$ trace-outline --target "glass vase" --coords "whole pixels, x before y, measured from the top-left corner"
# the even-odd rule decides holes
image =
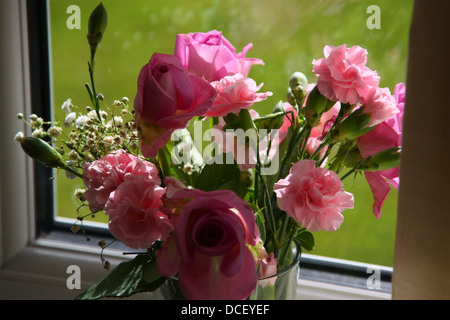
[[[273,275],[258,280],[257,285],[253,293],[248,298],[248,300],[296,300],[296,294],[297,280],[299,272],[299,266],[301,254],[301,247],[296,241],[293,247],[290,257],[290,262],[287,267]]]
[[[255,289],[251,295],[246,300],[296,300],[296,294],[297,280],[299,272],[299,265],[301,254],[301,248],[299,244],[295,242],[292,248],[292,252],[289,256],[290,261],[285,269],[278,272],[274,275],[259,279]],[[185,300],[180,289],[176,278],[170,278],[158,289],[159,297],[166,300]]]

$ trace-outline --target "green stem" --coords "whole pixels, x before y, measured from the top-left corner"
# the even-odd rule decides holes
[[[65,166],[63,169],[70,172],[75,175],[82,179],[83,179],[83,175],[81,174],[77,171],[68,166]]]
[[[359,161],[356,166],[355,166],[341,178],[341,182],[342,181],[346,178],[352,174],[356,171],[357,171],[361,163],[361,161]]]
[[[278,264],[281,269],[284,268],[284,267],[288,252],[291,250],[291,245],[296,234],[298,230],[298,226],[295,226],[292,230],[288,241],[286,244],[286,245],[283,250],[279,260],[278,259]]]
[[[96,87],[95,89],[94,72],[94,62],[95,64],[94,58],[95,57],[91,56],[91,61],[89,64],[88,62],[89,70],[90,77],[92,89],[92,94],[94,110],[95,110],[100,123],[103,123],[100,113],[100,102],[97,96]]]
[[[164,148],[159,150],[158,153],[158,158],[160,165],[163,177],[171,175],[170,174],[170,166],[167,160],[166,154],[167,156],[168,152],[168,151],[165,146]]]

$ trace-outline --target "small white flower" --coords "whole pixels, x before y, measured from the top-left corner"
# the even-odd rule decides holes
[[[47,131],[50,136],[55,138],[62,134],[62,128],[60,127],[50,127]]]
[[[122,126],[123,124],[123,118],[119,116],[114,116],[113,120],[109,121],[107,125],[109,127],[116,126],[114,127]]]
[[[17,132],[14,138],[15,141],[20,142],[21,142],[24,137],[24,136],[23,132]]]
[[[91,112],[90,110],[87,114],[88,117],[93,120],[97,119],[97,114],[93,109]]]
[[[70,114],[72,110],[71,109],[73,106],[72,101],[70,98],[68,99],[62,104],[61,109],[62,110],[67,114]]]
[[[44,136],[43,130],[44,129],[40,128],[35,130],[32,132],[32,137],[39,138]]]
[[[105,136],[103,139],[103,142],[110,145],[112,144],[114,140],[113,141],[113,137],[109,136]]]
[[[84,130],[89,128],[89,125],[90,119],[88,116],[82,115],[75,120],[76,129],[77,128],[80,130]]]
[[[71,112],[73,113],[69,113],[66,117],[63,124],[64,127],[68,127],[72,126],[75,122],[77,117],[75,112]]]

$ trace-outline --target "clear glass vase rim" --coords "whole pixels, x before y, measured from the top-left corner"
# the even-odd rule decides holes
[[[298,265],[301,257],[301,245],[297,242],[299,241],[294,240],[294,242],[296,246],[296,252],[295,257],[292,262],[291,264],[281,271],[278,272],[269,276],[264,277],[262,278],[258,278],[258,281],[261,281],[269,279],[274,277],[278,277],[285,274],[289,272]]]

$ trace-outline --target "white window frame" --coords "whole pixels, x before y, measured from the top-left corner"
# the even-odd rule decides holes
[[[102,266],[100,259],[100,248],[92,246],[48,239],[36,238],[35,223],[33,160],[25,156],[18,143],[12,140],[17,131],[27,132],[27,128],[19,121],[15,121],[17,113],[30,114],[31,110],[30,92],[31,93],[29,72],[26,4],[26,0],[1,0],[0,5],[0,18],[2,30],[9,30],[2,35],[3,44],[0,48],[3,57],[7,57],[6,61],[2,62],[1,83],[9,85],[1,89],[2,104],[8,107],[2,109],[4,121],[0,127],[0,136],[2,140],[2,150],[0,179],[1,201],[0,224],[0,299],[73,299],[81,290],[68,290],[66,283],[69,274],[65,273],[69,265],[79,265],[81,272],[82,288],[86,288],[100,280],[107,272]],[[391,294],[318,281],[298,279],[298,299],[391,299]],[[105,256],[113,266],[129,258],[119,251],[107,250]],[[158,298],[153,294],[142,294],[132,297],[136,299]]]

